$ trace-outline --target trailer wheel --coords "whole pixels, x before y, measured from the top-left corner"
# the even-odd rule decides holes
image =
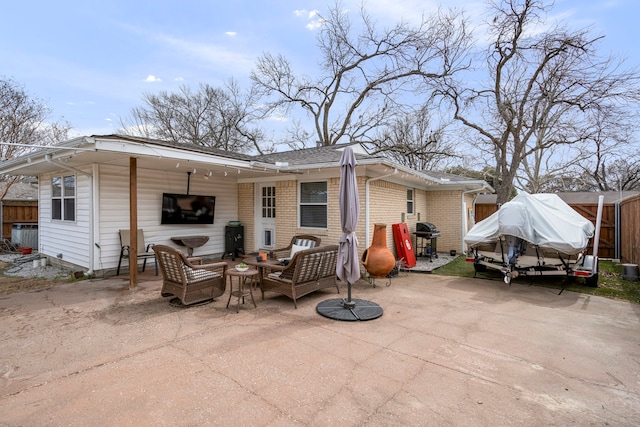
[[[475,272],[485,272],[487,271],[487,267],[486,265],[475,262],[474,263],[474,268]]]
[[[593,287],[597,287],[598,285],[598,274],[594,274],[593,276],[585,278],[585,280],[586,286]]]

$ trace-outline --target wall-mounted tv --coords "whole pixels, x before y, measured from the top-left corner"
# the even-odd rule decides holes
[[[188,195],[184,194],[163,193],[162,204],[162,215],[161,224],[214,224],[215,196]]]

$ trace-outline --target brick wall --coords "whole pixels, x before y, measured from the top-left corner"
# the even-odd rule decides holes
[[[441,234],[437,241],[437,248],[439,252],[447,252],[452,249],[461,251],[462,232],[461,231],[462,211],[461,207],[462,195],[462,191],[432,191],[428,193],[426,209],[426,217],[423,221],[432,223],[437,227]],[[468,200],[467,203],[472,203]]]
[[[406,213],[406,204],[407,206],[406,191],[407,187],[386,181],[378,180],[371,182],[369,190],[370,198],[369,237],[369,241],[364,243],[365,234],[361,234],[360,241],[363,250],[369,246],[373,237],[374,228],[375,224],[387,224],[386,235],[387,246],[397,258],[393,236],[392,224],[401,222],[401,213]],[[361,218],[364,226],[365,219],[363,206]],[[364,206],[364,198],[361,201]]]
[[[382,180],[378,180],[370,182],[370,204],[369,233],[367,242],[365,201],[367,177],[357,176],[360,205],[360,214],[356,233],[359,240],[359,256],[370,244],[373,237],[374,224],[378,223],[387,224],[386,235],[387,247],[396,255],[392,224],[401,222],[403,213],[410,233],[415,232],[417,222],[433,222],[441,233],[438,243],[438,251],[446,252],[453,248],[461,252],[461,191],[434,191],[414,190],[414,214],[407,214],[406,186]],[[296,180],[276,181],[277,202],[276,219],[276,247],[286,247],[290,242],[292,236],[298,234],[310,234],[322,237],[322,245],[337,244],[341,235],[339,203],[338,199],[340,178],[328,178],[328,230],[298,228],[298,184]],[[245,247],[249,252],[255,248],[254,207],[254,183],[245,183],[238,186],[239,200],[239,218],[245,227]],[[468,206],[472,206],[473,195],[464,195]]]
[[[238,219],[244,227],[244,247],[246,252],[251,252],[255,246],[255,222],[254,218],[255,214],[254,203],[255,199],[254,194],[254,183],[240,183],[238,186]]]
[[[300,234],[309,234],[317,236],[322,239],[322,245],[337,244],[339,238],[340,222],[338,201],[338,192],[339,178],[331,178],[327,180],[328,198],[328,220],[329,230],[325,230],[312,228],[302,228],[298,227],[298,182],[294,180],[280,181],[276,182],[277,207],[276,210],[276,248],[287,247],[291,240],[292,236]],[[319,182],[324,179],[318,179]]]

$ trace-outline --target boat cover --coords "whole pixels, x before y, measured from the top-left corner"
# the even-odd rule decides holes
[[[587,247],[589,239],[594,236],[595,227],[590,221],[579,214],[555,194],[535,194],[521,193],[505,204],[496,212],[484,220],[476,224],[465,236],[464,241],[472,248],[483,243],[495,243],[503,235],[509,235],[517,237],[542,248],[552,249],[568,255],[574,255],[580,253]]]

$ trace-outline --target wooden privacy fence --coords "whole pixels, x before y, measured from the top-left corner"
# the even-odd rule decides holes
[[[1,200],[2,208],[2,238],[11,239],[13,225],[17,223],[38,223],[38,201],[34,200]]]
[[[621,201],[620,204],[620,260],[624,263],[640,264],[640,249],[639,245],[640,239],[640,196],[635,196]]]
[[[616,228],[615,219],[615,204],[604,204],[601,224],[600,237],[598,248],[598,257],[603,258],[615,258],[615,232]],[[598,203],[584,203],[582,204],[570,204],[570,206],[584,217],[588,219],[595,225],[597,217],[597,213]],[[475,209],[475,216],[476,222],[483,220],[498,210],[497,204],[476,204]],[[592,239],[587,248],[587,253],[593,253]],[[640,224],[640,216],[636,215],[635,224]],[[638,205],[636,205],[636,210],[638,209]],[[640,256],[640,252],[636,254]]]

